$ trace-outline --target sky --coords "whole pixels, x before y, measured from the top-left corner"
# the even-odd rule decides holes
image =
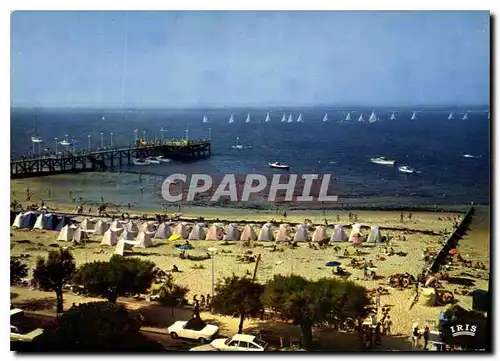
[[[16,11],[11,14],[11,105],[16,106],[179,107],[358,105],[383,106],[436,105],[489,105],[490,89],[490,17],[487,11],[341,12],[210,12],[206,11],[192,12],[36,12]]]

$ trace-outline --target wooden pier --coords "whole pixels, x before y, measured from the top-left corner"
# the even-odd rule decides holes
[[[146,158],[150,156],[163,156],[166,158],[180,160],[194,160],[211,156],[211,142],[206,140],[183,140],[177,141],[165,140],[163,141],[158,141],[132,147],[100,150],[93,151],[71,152],[55,155],[42,156],[29,158],[25,157],[18,159],[12,160],[10,164],[10,169],[11,179],[43,176],[66,173],[75,173],[87,171],[102,171],[113,169],[132,164],[132,161],[137,158]]]

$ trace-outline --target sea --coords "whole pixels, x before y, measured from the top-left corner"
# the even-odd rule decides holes
[[[161,183],[168,175],[176,173],[232,173],[245,174],[252,173],[269,174],[274,172],[267,163],[277,161],[289,165],[292,173],[331,174],[335,179],[339,201],[345,204],[369,205],[373,207],[402,207],[442,205],[490,204],[490,127],[488,106],[480,108],[436,107],[419,109],[350,107],[278,108],[157,109],[11,108],[11,159],[34,151],[31,136],[35,135],[44,139],[40,150],[54,151],[57,141],[67,138],[77,150],[91,148],[108,147],[119,147],[132,145],[136,136],[147,140],[160,139],[210,139],[212,143],[212,155],[208,158],[187,162],[176,161],[145,166],[127,166],[112,172],[42,177],[35,180],[42,187],[61,189],[49,196],[55,201],[67,201],[70,189],[73,196],[81,196],[88,202],[98,202],[103,197],[119,206],[129,203],[140,209],[156,209],[165,204],[160,194]],[[369,158],[383,156],[397,160],[400,165],[407,165],[419,171],[413,174],[401,173],[396,167],[373,164]],[[360,114],[367,120],[373,110],[379,119],[376,123],[356,122]],[[280,122],[284,114],[293,117],[294,123]],[[345,119],[348,112],[353,122],[337,123]],[[238,150],[231,147],[237,142],[246,148]],[[454,120],[447,120],[451,110],[454,115]],[[295,122],[300,113],[304,122]],[[415,110],[417,120],[409,120]],[[268,111],[270,115],[270,122],[264,122]],[[394,111],[397,120],[389,119]],[[471,154],[473,158],[465,158],[463,154]],[[329,121],[322,121],[327,112]],[[235,123],[228,123],[232,114]],[[461,119],[466,112],[469,119]],[[251,122],[244,122],[249,114]],[[202,120],[204,115],[208,120],[205,124]]]

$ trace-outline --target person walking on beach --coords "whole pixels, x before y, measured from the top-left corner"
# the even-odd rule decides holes
[[[418,349],[419,344],[419,340],[421,336],[419,328],[417,323],[413,323],[412,334],[413,347]]]
[[[283,216],[286,221],[287,215],[286,210],[285,212],[284,210],[283,215]]]
[[[47,189],[47,194],[49,198],[51,195],[51,190],[50,189],[51,188]]]
[[[402,211],[400,214],[400,222],[402,223],[404,219],[404,214]]]
[[[383,323],[383,334],[385,335],[389,335],[391,334],[391,330],[392,322],[389,315],[387,315],[384,320]]]
[[[412,219],[412,213],[410,212],[408,216],[408,220],[411,221]]]
[[[424,340],[424,350],[427,350],[428,342],[429,340],[430,330],[428,326],[426,326],[424,330],[423,336]]]
[[[376,298],[375,296],[376,302],[376,306],[377,310],[380,308],[381,304],[380,297],[381,295],[379,291],[377,289],[376,294]]]

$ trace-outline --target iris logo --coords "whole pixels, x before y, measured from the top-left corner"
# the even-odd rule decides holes
[[[460,336],[475,336],[475,334],[477,330],[477,325],[473,325],[465,324],[464,325],[458,324],[460,325],[450,326],[450,327],[452,334],[453,337]]]

